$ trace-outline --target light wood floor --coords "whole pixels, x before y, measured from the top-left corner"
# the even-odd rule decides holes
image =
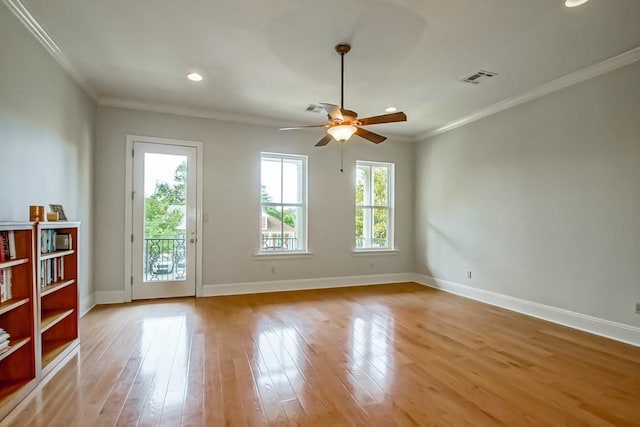
[[[533,426],[554,425],[640,425],[640,349],[413,284],[400,284],[371,287],[197,299],[184,299],[97,307],[81,319],[81,349],[46,385],[5,420],[11,425],[108,426],[114,425],[219,426],[299,425],[304,426],[486,425]]]

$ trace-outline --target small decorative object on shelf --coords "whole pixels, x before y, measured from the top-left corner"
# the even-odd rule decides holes
[[[31,222],[37,222],[44,221],[45,217],[45,211],[44,206],[41,206],[33,205],[31,206],[30,207],[30,218],[29,216]]]
[[[50,208],[52,212],[54,212],[58,213],[58,220],[61,221],[67,221],[62,205],[56,204],[49,204]]]
[[[59,220],[59,213],[57,212],[48,212],[47,215],[47,221],[51,222],[55,222]]]

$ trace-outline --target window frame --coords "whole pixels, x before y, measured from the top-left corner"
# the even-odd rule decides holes
[[[383,252],[396,251],[394,234],[395,224],[395,163],[391,162],[385,162],[361,160],[356,160],[354,183],[354,200],[355,204],[354,215],[354,247],[353,252],[357,253],[368,252]],[[368,227],[370,231],[369,235],[365,235],[365,226],[363,223],[363,239],[373,241],[374,218],[373,213],[375,209],[387,209],[387,245],[383,247],[375,247],[371,245],[364,247],[358,247],[355,225],[358,209],[369,210],[370,223]],[[359,205],[355,200],[355,192],[358,184],[357,180],[358,169],[362,166],[369,167],[371,171],[376,167],[383,167],[387,169],[387,205],[375,205],[375,196],[373,192],[375,187],[373,173],[369,173],[369,194],[364,193],[363,204]],[[369,199],[371,204],[364,204]],[[365,184],[365,192],[368,191]]]
[[[259,246],[258,255],[292,255],[308,253],[308,156],[304,155],[270,152],[260,152],[260,211]],[[262,216],[264,212],[264,207],[272,207],[280,209],[283,213],[285,208],[301,208],[302,214],[298,221],[302,220],[302,225],[296,228],[296,238],[299,243],[298,248],[294,249],[273,248],[267,249],[263,248]],[[280,202],[262,202],[262,162],[266,159],[280,161]],[[284,179],[283,168],[285,160],[298,161],[302,161],[301,174],[299,177],[299,189],[301,202],[297,203],[284,202]],[[284,235],[282,228],[280,235]]]

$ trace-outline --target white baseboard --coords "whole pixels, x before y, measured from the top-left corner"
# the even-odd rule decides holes
[[[96,305],[95,300],[95,294],[91,294],[86,296],[81,299],[79,308],[80,310],[80,317],[84,316],[86,314]]]
[[[124,290],[120,290],[118,291],[99,291],[95,292],[95,304],[112,304],[123,303],[127,301],[126,295]]]
[[[228,284],[223,284],[203,285],[203,296],[215,296],[247,294],[288,291],[333,288],[406,282],[412,282],[414,279],[414,273],[394,273],[390,274],[380,274],[323,278],[281,280],[277,281],[243,282]]]
[[[380,274],[323,278],[297,279],[274,281],[241,282],[226,284],[203,285],[202,297],[259,293],[287,291],[332,288],[393,283],[412,282],[414,278],[414,273],[393,273],[391,274]],[[128,301],[124,290],[117,291],[98,291],[94,293],[95,304],[116,304]]]
[[[414,282],[437,289],[497,306],[552,322],[640,347],[640,328],[590,316],[509,296],[448,281],[416,273],[414,277]]]

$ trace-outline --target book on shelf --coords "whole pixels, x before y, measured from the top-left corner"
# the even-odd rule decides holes
[[[73,248],[72,235],[69,233],[59,232],[54,229],[45,229],[41,231],[41,247],[40,249],[43,254],[64,250],[70,250]]]
[[[16,258],[15,237],[14,230],[4,231],[0,231],[0,262],[8,261]]]
[[[45,288],[53,283],[64,280],[64,258],[62,257],[46,260],[40,261],[40,275],[39,279],[41,288]]]
[[[0,231],[0,262],[3,262],[9,260],[10,258],[9,250],[8,233],[7,231]]]
[[[48,253],[54,251],[53,243],[54,241],[53,236],[54,230],[43,229],[41,232],[41,253]]]
[[[9,349],[10,339],[10,335],[5,331],[1,328],[0,329],[0,354],[8,350]]]
[[[5,269],[0,269],[0,303],[2,303],[11,299],[12,299],[12,271],[10,267]]]

